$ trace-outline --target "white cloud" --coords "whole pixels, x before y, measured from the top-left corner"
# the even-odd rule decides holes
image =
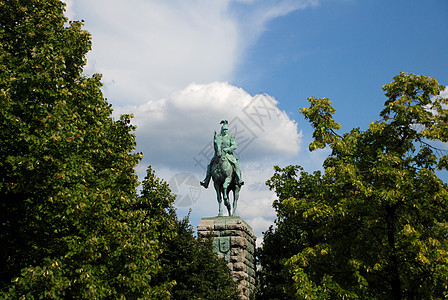
[[[212,154],[211,142],[214,131],[220,131],[219,122],[225,119],[229,121],[230,132],[236,137],[238,147],[237,152],[242,160],[249,162],[269,161],[272,167],[272,162],[296,155],[300,148],[301,134],[297,132],[297,124],[277,108],[275,99],[267,95],[257,95],[253,97],[240,88],[231,85],[225,82],[215,82],[208,84],[191,84],[181,91],[177,91],[165,98],[159,100],[151,101],[139,106],[120,107],[115,109],[115,114],[133,113],[135,117],[133,122],[137,127],[136,133],[138,145],[137,150],[143,152],[146,161],[154,167],[180,169],[191,171],[197,168],[205,167]]]
[[[66,4],[65,9],[65,15],[69,20],[73,20],[75,16],[75,14],[73,10],[73,0],[64,0],[62,1]]]
[[[200,82],[212,80],[226,80],[233,72],[240,50],[240,34],[235,23],[227,13],[228,1],[153,1],[131,0],[127,1],[109,0],[98,0],[94,1],[80,0],[75,3],[76,17],[85,20],[86,27],[93,35],[93,51],[89,53],[87,73],[103,73],[104,90],[106,95],[114,105],[141,104],[151,99],[157,99],[176,89],[182,88],[193,81]]]
[[[85,27],[92,35],[93,50],[88,54],[87,74],[103,73],[103,93],[113,105],[116,115],[123,113],[135,113],[134,123],[137,127],[137,150],[143,152],[145,160],[136,168],[141,181],[144,177],[146,166],[151,164],[158,176],[169,182],[176,174],[189,173],[202,180],[205,173],[203,167],[209,160],[203,154],[211,142],[213,131],[220,128],[219,122],[223,119],[229,120],[233,134],[237,136],[238,150],[245,185],[242,189],[237,213],[247,220],[259,238],[273,221],[275,214],[271,206],[275,195],[263,184],[273,173],[273,164],[286,164],[287,159],[298,155],[302,138],[297,129],[297,124],[277,108],[277,101],[269,95],[250,95],[242,89],[229,84],[246,51],[264,31],[271,20],[296,10],[319,4],[317,0],[195,0],[191,1],[135,0],[122,1],[116,0],[65,0],[68,18],[76,20],[85,20]],[[217,205],[214,190],[210,188],[202,191],[200,197],[190,207],[179,207],[181,215],[186,213],[192,207],[191,224],[198,224],[200,218],[217,215]],[[180,186],[178,193],[185,193]]]
[[[174,90],[179,90],[193,82],[204,83],[214,81],[227,81],[232,80],[234,72],[244,56],[244,52],[261,34],[270,20],[309,6],[316,5],[316,1],[303,0],[297,1],[262,1],[244,2],[225,0],[168,1],[156,0],[151,1],[137,0],[120,1],[116,0],[66,0],[68,10],[67,15],[72,18],[85,20],[85,27],[93,36],[93,49],[88,55],[87,73],[103,73],[104,94],[115,107],[129,104],[140,105],[152,99],[160,99]]]
[[[439,93],[440,97],[444,98],[448,98],[448,86],[446,87],[445,88],[441,93],[440,91],[440,95]]]
[[[276,0],[278,1],[267,0],[251,1],[247,1],[249,5],[246,10],[241,10],[239,13],[241,14],[240,23],[241,28],[245,32],[246,38],[250,38],[257,39],[261,33],[265,30],[268,23],[273,19],[284,16],[294,11],[320,5],[318,0]]]
[[[116,108],[114,114],[134,113],[135,117],[133,124],[137,125],[136,135],[137,139],[137,150],[143,153],[144,158],[138,169],[139,177],[143,179],[146,166],[150,165],[157,171],[157,175],[168,182],[177,174],[188,173],[196,177],[198,182],[205,176],[205,168],[213,154],[211,143],[214,131],[220,132],[220,120],[228,119],[230,131],[236,138],[240,159],[240,163],[245,183],[241,191],[237,214],[247,220],[254,220],[251,224],[259,237],[268,228],[261,228],[268,223],[271,224],[275,216],[272,206],[274,195],[264,183],[273,175],[273,166],[297,155],[300,150],[302,136],[298,131],[297,124],[276,107],[278,101],[266,94],[252,96],[242,89],[225,82],[215,82],[207,84],[191,84],[182,90],[174,92],[165,98],[148,102],[142,105]],[[217,201],[212,187],[207,190],[202,189],[200,198],[186,208],[192,208],[192,221],[199,222],[197,218],[217,215]]]

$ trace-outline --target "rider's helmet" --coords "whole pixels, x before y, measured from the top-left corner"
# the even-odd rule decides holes
[[[224,130],[228,131],[228,122],[227,120],[223,120],[219,123],[222,124],[223,124],[221,128],[221,132]]]

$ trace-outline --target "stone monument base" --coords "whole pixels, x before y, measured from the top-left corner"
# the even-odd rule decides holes
[[[215,252],[226,260],[232,276],[236,280],[240,280],[239,285],[241,299],[248,299],[254,293],[255,283],[255,244],[256,238],[250,226],[243,220],[239,217],[220,217],[202,218],[198,226],[198,238],[205,237],[210,234],[213,236],[213,242],[215,246]]]

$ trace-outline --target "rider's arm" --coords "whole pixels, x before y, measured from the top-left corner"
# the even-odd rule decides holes
[[[228,153],[232,154],[235,149],[237,148],[236,144],[235,139],[232,135],[230,138],[230,146],[225,148],[224,150],[227,154]]]

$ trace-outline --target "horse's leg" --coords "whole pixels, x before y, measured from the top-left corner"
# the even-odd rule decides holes
[[[228,189],[231,181],[231,177],[227,177],[224,182],[223,185],[223,192],[224,202],[228,210],[229,216],[232,216],[231,208],[230,204],[229,197],[228,198],[229,193]]]
[[[217,195],[217,199],[218,203],[219,212],[218,216],[222,216],[223,215],[222,210],[222,203],[221,192],[221,188],[214,180],[214,187]]]
[[[229,216],[234,216],[235,211],[230,204],[230,192],[234,189],[228,188],[227,193],[228,200],[229,206],[228,205],[229,212]]]
[[[234,215],[237,207],[237,203],[239,196],[240,187],[237,185],[236,184],[234,191],[233,190],[234,194],[233,209],[232,215]]]

